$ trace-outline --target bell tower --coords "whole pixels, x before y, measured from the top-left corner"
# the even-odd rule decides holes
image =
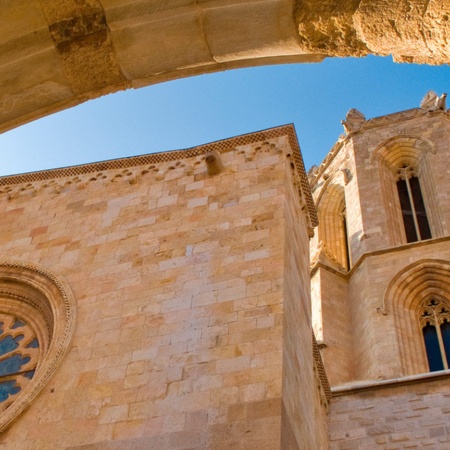
[[[312,313],[313,326],[333,393],[341,399],[359,395],[362,390],[386,396],[383,386],[398,389],[407,384],[435,382],[437,377],[449,377],[450,343],[450,222],[449,171],[450,115],[445,106],[446,95],[439,96],[431,90],[423,99],[420,107],[367,120],[359,110],[351,109],[342,123],[345,131],[321,165],[312,169],[309,176],[320,223],[311,245]],[[330,434],[333,432],[333,403],[330,410]]]

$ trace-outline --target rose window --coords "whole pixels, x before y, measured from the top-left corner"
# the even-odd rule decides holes
[[[10,315],[0,314],[0,412],[6,409],[20,392],[29,384],[34,375],[39,358],[39,343],[35,333],[30,326],[23,321]]]

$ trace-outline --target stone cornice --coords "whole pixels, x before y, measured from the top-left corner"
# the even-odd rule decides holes
[[[384,380],[368,381],[354,382],[346,385],[333,387],[331,388],[332,396],[335,397],[356,394],[363,392],[385,389],[387,389],[421,383],[429,383],[435,381],[446,380],[450,380],[450,370],[443,370],[443,371],[428,373],[417,374],[409,376]]]
[[[262,142],[280,137],[287,136],[293,155],[287,155],[291,160],[298,179],[298,186],[300,198],[304,201],[311,228],[317,226],[318,221],[316,211],[299,146],[294,126],[290,124],[253,133],[247,134],[202,145],[183,150],[177,150],[111,160],[88,164],[8,176],[0,177],[0,193],[5,193],[11,198],[13,190],[12,186],[25,185],[22,190],[33,189],[33,183],[40,182],[48,182],[46,186],[53,183],[57,192],[62,190],[65,184],[57,183],[56,180],[72,177],[68,184],[81,182],[80,176],[88,175],[89,181],[95,181],[99,178],[106,178],[104,171],[118,170],[122,172],[114,176],[128,178],[130,183],[134,183],[131,168],[148,165],[150,166],[139,174],[145,175],[151,171],[155,172],[157,178],[166,175],[155,168],[157,164],[174,162],[174,168],[180,160],[185,160],[189,158],[198,158],[197,164],[203,159],[207,153],[214,152],[222,153],[234,151],[237,147]],[[94,174],[90,178],[89,174]],[[172,164],[168,169],[172,168]]]

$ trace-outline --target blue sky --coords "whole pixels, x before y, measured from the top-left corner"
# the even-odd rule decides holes
[[[270,66],[230,71],[189,78],[109,95],[41,119],[0,135],[0,175],[19,173],[168,150],[187,148],[221,139],[294,122],[307,169],[313,164],[319,164],[343,131],[340,121],[350,108],[357,108],[369,118],[419,106],[421,100],[428,90],[433,89],[439,94],[450,89],[450,67],[395,64],[390,58],[369,57],[358,59],[326,59],[322,63]]]

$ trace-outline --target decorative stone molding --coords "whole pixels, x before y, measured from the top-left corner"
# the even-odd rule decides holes
[[[320,191],[316,193],[316,202],[319,220],[318,235],[319,240],[318,253],[318,260],[323,263],[331,266],[342,272],[348,270],[350,263],[348,256],[348,246],[346,233],[345,214],[345,186],[349,179],[347,171],[339,170],[327,179],[321,187]]]
[[[0,311],[5,314],[17,317],[27,322],[36,334],[39,345],[39,358],[36,369],[30,383],[21,391],[7,409],[0,414],[0,432],[4,431],[31,403],[49,381],[69,349],[75,329],[76,315],[76,307],[74,298],[70,288],[65,280],[46,269],[35,264],[9,261],[0,261]]]
[[[402,363],[403,375],[409,375],[428,372],[428,366],[420,326],[417,318],[424,299],[434,296],[439,299],[450,300],[450,261],[426,259],[417,261],[400,271],[392,280],[386,289],[380,311],[384,314],[393,312],[399,344],[399,355]]]
[[[329,382],[326,373],[322,358],[320,354],[320,346],[317,341],[315,337],[314,332],[312,332],[313,348],[314,367],[314,371],[315,377],[317,381],[317,386],[320,392],[321,404],[327,408],[328,404],[332,397],[332,394]]]
[[[328,246],[325,242],[321,240],[315,252],[311,258],[310,268],[316,267],[316,265],[320,263],[326,266],[328,266],[342,273],[346,273],[347,269],[342,266],[341,262],[337,260],[337,259],[328,247]]]
[[[406,239],[396,185],[399,168],[409,166],[413,169],[415,174],[420,180],[420,184],[433,237],[438,237],[446,235],[444,223],[435,185],[434,178],[430,165],[429,159],[436,153],[436,149],[432,142],[420,136],[408,135],[395,135],[378,145],[370,156],[370,163],[380,171],[380,178],[382,182],[382,195],[389,223],[391,224],[389,237],[391,246],[401,245],[406,242]]]
[[[299,180],[298,186],[306,203],[306,209],[311,228],[316,227],[318,222],[316,211],[294,127],[290,125],[278,127],[211,143],[183,150],[171,151],[105,161],[101,162],[70,167],[3,177],[0,177],[0,193],[11,199],[18,195],[25,194],[33,196],[42,190],[49,189],[56,193],[62,193],[66,189],[76,187],[82,190],[88,183],[127,180],[131,185],[144,177],[153,176],[159,181],[164,179],[175,170],[180,170],[180,175],[191,174],[204,171],[205,155],[216,152],[217,156],[234,150],[237,154],[244,153],[247,160],[252,160],[256,152],[272,151],[277,152],[281,150],[270,140],[286,137],[292,150],[292,155],[288,155]],[[250,150],[249,145],[260,143],[256,148]]]

